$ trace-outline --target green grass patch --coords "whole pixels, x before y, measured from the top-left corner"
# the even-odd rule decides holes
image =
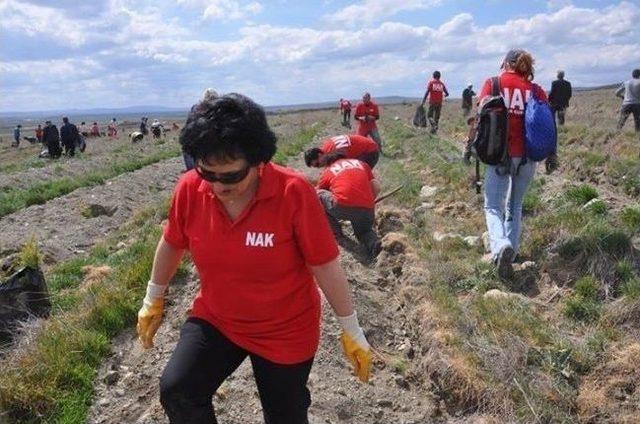
[[[523,214],[527,215],[531,215],[537,213],[542,210],[543,204],[541,199],[541,195],[543,191],[544,186],[546,182],[543,176],[542,178],[537,178],[531,183],[527,189],[523,202]]]
[[[321,125],[315,125],[303,129],[292,136],[283,139],[278,142],[278,148],[272,160],[276,163],[281,165],[285,165],[291,157],[298,155],[306,147],[312,143],[322,127]]]
[[[628,228],[635,232],[640,231],[640,207],[629,206],[621,211],[619,217],[622,223]]]
[[[583,205],[589,202],[589,201],[598,197],[598,193],[595,188],[587,184],[584,184],[579,186],[572,187],[566,191],[566,197],[573,202],[579,205]]]
[[[623,284],[621,288],[622,295],[632,300],[636,300],[640,299],[640,277],[636,277],[631,279]]]
[[[113,163],[104,168],[89,172],[83,175],[72,178],[63,178],[36,184],[30,187],[13,189],[0,193],[0,217],[7,215],[32,205],[44,203],[49,200],[65,195],[79,188],[99,185],[110,179],[127,172],[131,172],[144,167],[179,155],[180,151],[176,146],[169,149],[157,152],[145,157],[132,159],[121,162]]]
[[[601,306],[598,300],[598,294],[599,286],[596,280],[591,276],[585,276],[578,280],[574,287],[574,294],[568,298],[565,302],[563,311],[566,316],[577,321],[594,322],[599,318],[601,310]]]

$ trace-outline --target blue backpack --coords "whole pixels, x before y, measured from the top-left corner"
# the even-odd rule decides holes
[[[554,115],[548,102],[542,100],[535,94],[538,87],[534,85],[531,96],[525,107],[524,121],[525,127],[525,148],[527,159],[534,161],[541,161],[557,151],[557,133]]]

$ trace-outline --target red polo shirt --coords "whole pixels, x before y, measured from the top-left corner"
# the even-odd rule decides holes
[[[324,140],[320,148],[323,153],[329,153],[338,150],[343,151],[346,155],[347,158],[357,158],[364,154],[377,152],[379,149],[378,145],[371,139],[367,137],[359,135],[352,134],[350,135],[341,135],[332,137]]]
[[[243,348],[276,363],[291,364],[305,361],[314,356],[319,340],[320,299],[318,289],[309,267],[325,264],[338,257],[338,249],[322,207],[312,186],[301,176],[286,168],[267,163],[262,172],[258,189],[254,198],[236,221],[232,221],[221,203],[215,196],[209,184],[192,171],[186,173],[177,184],[164,234],[165,241],[176,248],[190,251],[200,277],[201,287],[194,301],[191,316],[208,321],[232,341]]]
[[[324,169],[317,184],[317,188],[331,191],[335,200],[338,205],[344,206],[368,208],[374,208],[375,202],[373,191],[371,185],[371,181],[374,177],[370,167],[365,163],[356,159],[339,159]]]
[[[363,121],[358,118],[368,115],[374,117],[379,118],[379,109],[377,104],[372,101],[366,104],[362,102],[359,102],[356,107],[354,117],[358,122],[357,135],[367,136],[373,129],[377,129],[376,121],[372,119],[371,121]]]
[[[340,109],[343,111],[350,111],[352,106],[350,101],[348,100],[344,100],[340,102]]]
[[[506,71],[499,76],[501,90],[508,110],[508,150],[510,157],[523,157],[525,153],[525,141],[524,114],[526,103],[535,87],[538,98],[547,101],[547,96],[544,90],[516,72]],[[491,77],[484,84],[479,96],[478,105],[486,97],[491,94]]]
[[[429,95],[429,104],[441,104],[443,101],[443,95],[446,90],[446,88],[443,82],[435,79],[431,79],[428,83],[427,88]]]

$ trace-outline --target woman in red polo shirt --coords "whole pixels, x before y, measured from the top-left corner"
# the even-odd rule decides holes
[[[353,308],[347,281],[338,260],[338,248],[315,192],[302,176],[269,162],[276,150],[276,137],[269,128],[262,108],[248,98],[237,93],[202,101],[193,108],[180,135],[183,150],[195,158],[196,168],[184,174],[176,186],[167,224],[156,251],[151,277],[138,319],[138,334],[144,347],[150,347],[162,317],[165,291],[186,250],[190,252],[200,277],[201,287],[193,303],[192,311],[181,331],[180,339],[160,380],[161,402],[172,423],[216,423],[211,401],[216,389],[249,356],[251,360],[266,422],[274,424],[306,423],[310,397],[306,384],[319,341],[320,329],[320,300],[317,284],[323,292],[343,327],[342,344],[360,379],[367,382],[371,361],[370,349]]]
[[[522,208],[525,193],[530,182],[535,175],[536,161],[526,160],[525,147],[524,115],[526,103],[534,90],[538,98],[546,101],[547,95],[541,87],[532,83],[534,72],[534,60],[530,54],[523,50],[511,50],[507,54],[502,64],[503,71],[499,77],[500,91],[508,108],[508,153],[510,161],[507,167],[487,165],[484,185],[485,199],[485,216],[489,235],[492,258],[497,267],[498,275],[502,278],[509,279],[513,272],[512,265],[519,248],[521,232]],[[492,92],[492,80],[488,79],[483,85],[479,98],[479,104]],[[546,164],[547,172],[552,172],[557,166],[557,156],[554,154],[547,159]]]
[[[325,168],[321,174],[317,184],[318,194],[327,214],[332,229],[336,235],[341,235],[340,220],[346,220],[351,223],[355,236],[364,247],[370,258],[375,258],[380,250],[380,242],[373,228],[375,217],[375,197],[381,189],[369,166],[365,163],[356,159],[347,159],[342,152],[333,152],[323,155],[322,164]]]

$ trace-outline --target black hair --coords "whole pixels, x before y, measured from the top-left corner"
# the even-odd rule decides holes
[[[313,162],[318,160],[320,156],[323,152],[320,148],[316,147],[315,147],[307,149],[304,153],[304,157],[305,163],[307,167],[311,167]]]
[[[328,153],[323,156],[321,165],[323,166],[327,166],[332,164],[333,163],[338,160],[346,157],[346,153],[338,151],[334,151]]]
[[[635,78],[640,78],[640,69],[634,69],[632,72],[632,77]]]
[[[441,73],[437,70],[433,72],[433,78],[438,79],[440,79],[441,75]]]
[[[264,111],[261,107],[248,97],[235,93],[228,94],[211,100],[203,100],[193,106],[179,137],[179,141],[183,151],[196,159],[204,160],[215,159],[223,162],[244,158],[252,166],[268,162],[276,152],[276,136],[268,125]]]
[[[64,123],[68,123],[69,121],[68,117],[63,117],[62,120]]]

